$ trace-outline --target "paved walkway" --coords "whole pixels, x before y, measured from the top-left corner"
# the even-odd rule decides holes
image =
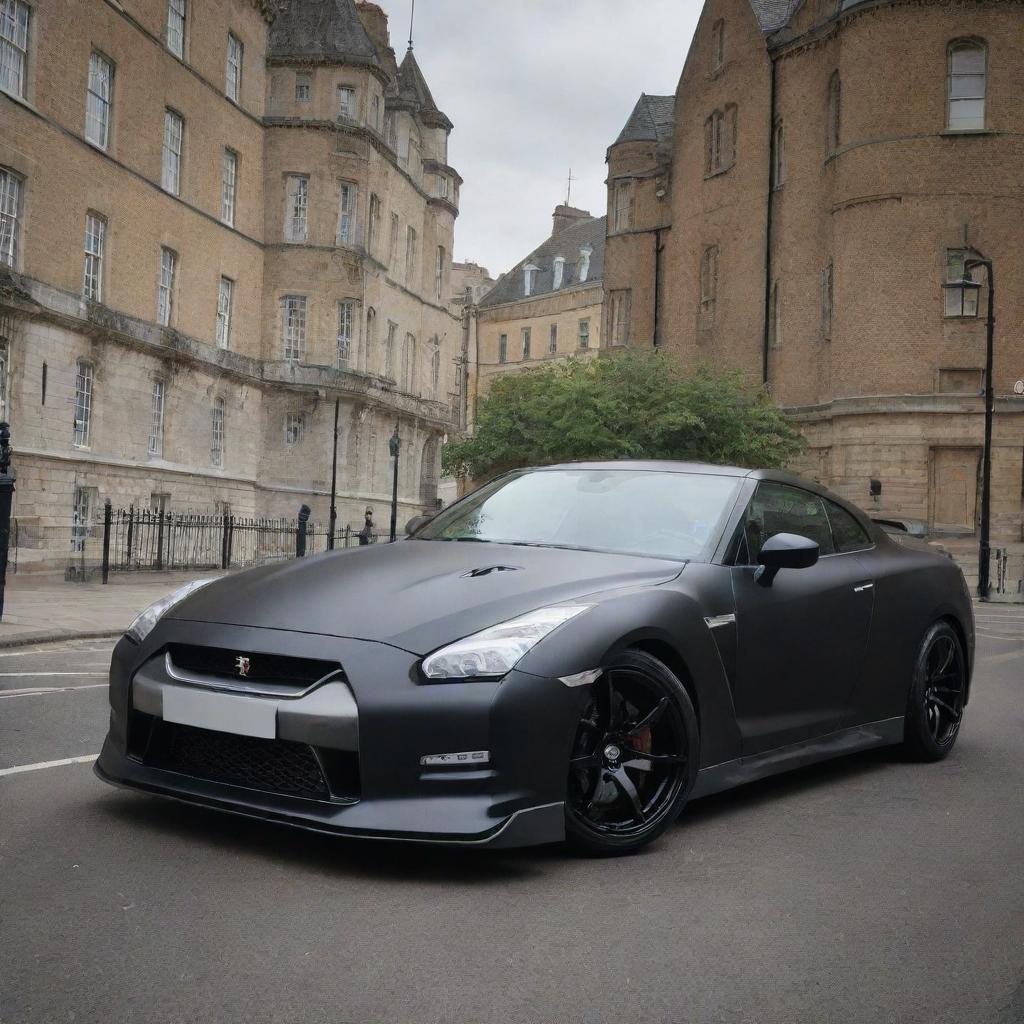
[[[215,573],[184,572],[113,576],[107,585],[96,583],[69,583],[58,577],[9,576],[0,631],[0,647],[70,637],[113,635],[122,632],[142,609],[190,580],[220,575]]]

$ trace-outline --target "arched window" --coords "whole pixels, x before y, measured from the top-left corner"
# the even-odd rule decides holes
[[[830,78],[828,90],[827,115],[826,129],[827,133],[827,150],[830,155],[838,150],[840,143],[841,115],[841,80],[838,70]]]
[[[987,47],[983,42],[976,40],[957,40],[950,44],[948,50],[948,106],[947,129],[954,131],[984,130],[987,83]]]

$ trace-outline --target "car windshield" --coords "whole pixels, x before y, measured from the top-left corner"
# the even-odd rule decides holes
[[[572,548],[683,560],[706,559],[719,538],[740,481],[735,477],[711,474],[621,469],[560,469],[528,471],[497,479],[438,515],[415,534],[417,540],[471,541]]]

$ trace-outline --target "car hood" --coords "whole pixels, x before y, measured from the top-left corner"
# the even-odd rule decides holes
[[[323,634],[387,643],[416,654],[425,654],[449,642],[540,607],[609,590],[663,583],[676,577],[684,565],[679,562],[617,554],[496,544],[406,540],[400,543],[372,545],[266,566],[218,580],[192,594],[168,613],[168,618]]]

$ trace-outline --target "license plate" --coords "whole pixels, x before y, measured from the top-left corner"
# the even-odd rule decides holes
[[[202,691],[192,688],[165,686],[163,690],[163,719],[169,722],[241,735],[272,739],[276,738],[276,704],[256,698]]]

